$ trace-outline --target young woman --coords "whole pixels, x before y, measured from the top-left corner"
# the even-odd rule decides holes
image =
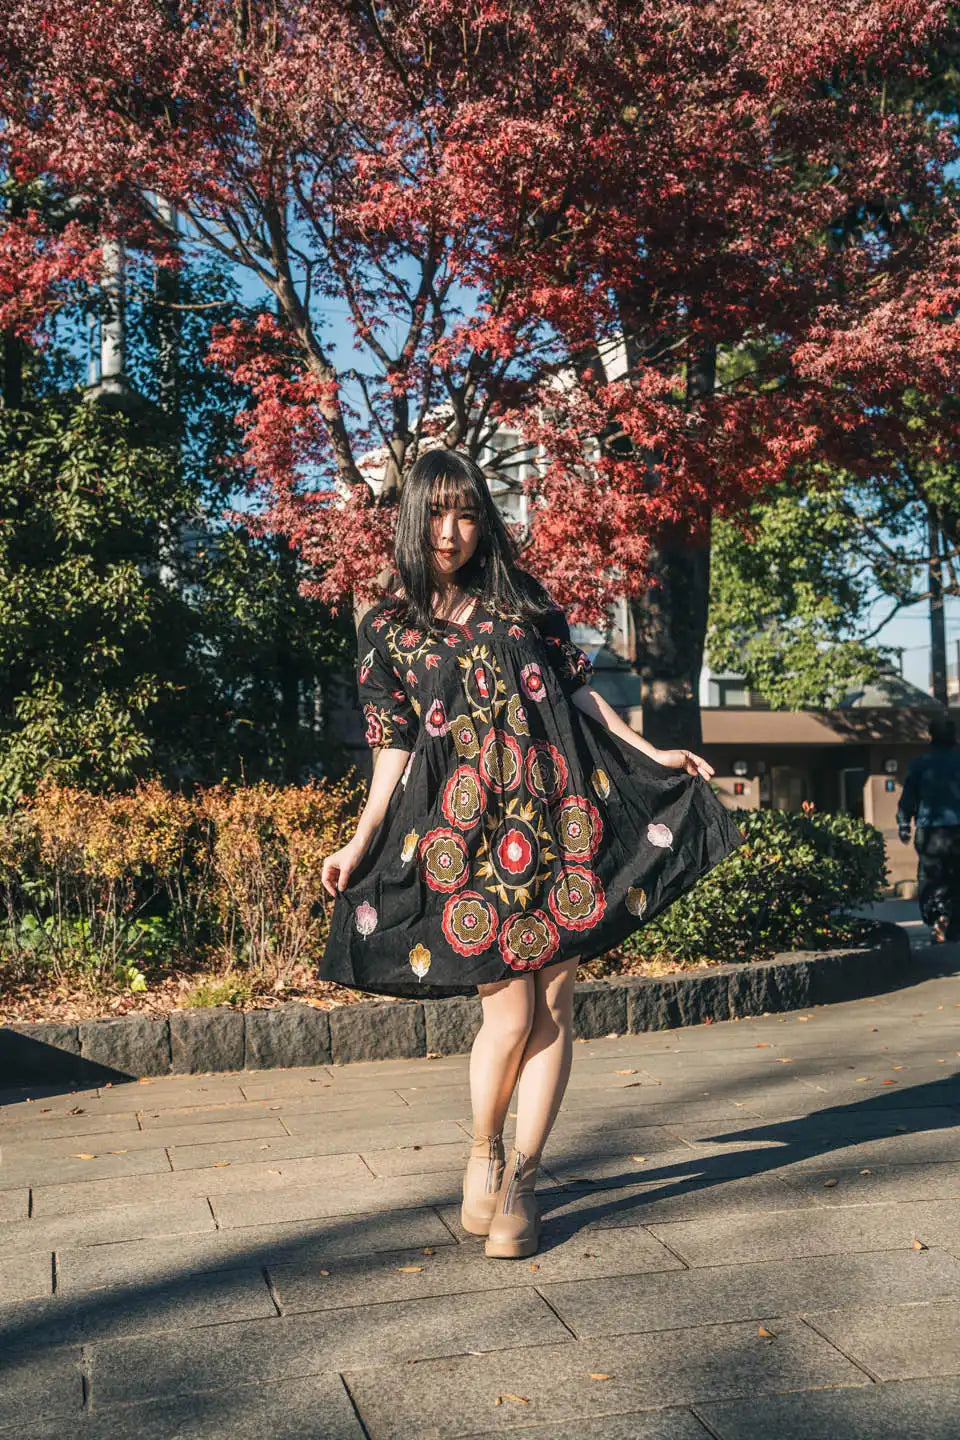
[[[486,1235],[487,1256],[518,1258],[536,1251],[541,1227],[533,1180],[567,1083],[572,1059],[572,1002],[578,962],[602,954],[683,893],[744,839],[707,783],[713,767],[688,750],[658,750],[627,726],[591,686],[592,662],[571,642],[568,622],[540,584],[516,565],[513,546],[479,468],[457,452],[433,448],[415,462],[401,493],[394,552],[400,586],[365,614],[359,628],[358,679],[368,742],[377,752],[370,792],[352,840],[325,860],[321,880],[336,902],[320,975],[342,985],[392,996],[480,995],[483,1019],[468,1062],[475,1135],[463,1183],[461,1221],[468,1232]],[[506,1165],[502,1132],[514,1086],[518,1085],[515,1141]]]

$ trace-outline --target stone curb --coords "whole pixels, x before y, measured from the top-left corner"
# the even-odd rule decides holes
[[[150,1076],[264,1069],[466,1053],[481,1022],[478,997],[358,1003],[324,1011],[296,1002],[245,1012],[226,1007],[173,1012],[169,1017],[134,1016],[86,1021],[75,1025],[48,1023],[0,1027],[0,1085],[71,1081],[92,1085]],[[828,951],[788,952],[766,962],[707,967],[661,978],[627,977],[576,983],[574,1002],[574,1034],[580,1039],[675,1028],[852,999],[893,986],[911,966],[907,933],[890,922],[877,922],[873,942],[856,948]]]

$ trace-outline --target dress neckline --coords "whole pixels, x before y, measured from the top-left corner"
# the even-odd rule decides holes
[[[481,608],[480,596],[475,596],[473,608],[470,613],[467,620],[463,622],[451,620],[434,614],[432,618],[436,623],[467,630],[476,618]],[[404,602],[403,597],[394,597],[393,602],[402,606]]]

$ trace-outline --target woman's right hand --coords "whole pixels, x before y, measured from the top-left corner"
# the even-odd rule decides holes
[[[324,859],[321,874],[321,882],[329,894],[334,897],[346,888],[351,875],[368,849],[369,842],[355,836],[352,840],[335,852]]]

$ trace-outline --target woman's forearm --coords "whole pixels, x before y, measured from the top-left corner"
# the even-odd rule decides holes
[[[588,685],[584,685],[572,694],[571,701],[579,710],[597,720],[611,733],[657,761],[660,751],[637,732],[630,728],[602,696]]]
[[[411,751],[391,748],[377,750],[368,797],[359,818],[354,838],[369,844],[384,818],[392,795],[410,757]]]

